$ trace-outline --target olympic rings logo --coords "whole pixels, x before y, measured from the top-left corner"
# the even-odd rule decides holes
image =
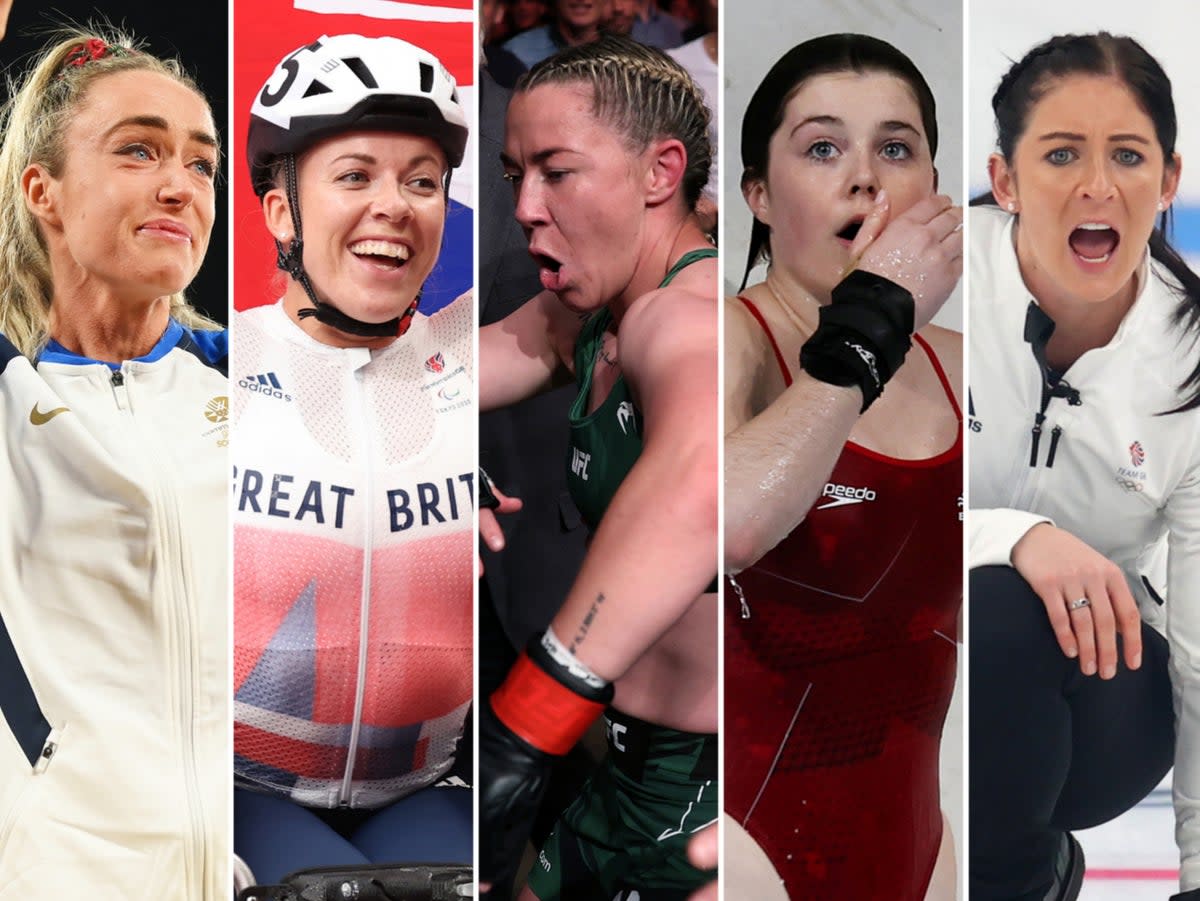
[[[1141,493],[1144,489],[1144,483],[1139,481],[1135,481],[1123,478],[1118,476],[1113,480],[1127,492]]]

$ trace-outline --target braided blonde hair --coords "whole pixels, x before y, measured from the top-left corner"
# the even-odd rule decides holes
[[[39,225],[25,203],[21,181],[24,172],[32,163],[42,164],[54,178],[61,174],[66,158],[65,133],[70,120],[94,82],[113,73],[142,69],[167,75],[202,96],[200,90],[176,59],[162,60],[141,51],[130,37],[110,28],[66,29],[31,65],[19,82],[8,80],[9,101],[0,110],[0,240],[0,330],[26,357],[35,358],[48,339],[48,316],[54,290],[47,246]],[[220,327],[189,305],[182,292],[170,296],[171,315],[189,328]],[[103,47],[103,55],[91,59],[88,54],[89,47]]]
[[[701,92],[688,72],[665,53],[622,36],[607,34],[597,40],[570,48],[537,64],[517,82],[516,92],[527,92],[541,85],[583,82],[593,87],[593,113],[597,119],[612,124],[626,137],[633,153],[641,153],[655,139],[669,137],[679,139],[686,149],[687,165],[683,179],[683,196],[689,211],[693,210],[708,180],[712,151],[708,135],[710,115]]]

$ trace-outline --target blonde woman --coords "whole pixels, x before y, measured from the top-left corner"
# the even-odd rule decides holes
[[[188,307],[181,294],[203,261],[212,225],[219,149],[209,104],[177,63],[149,56],[120,35],[80,31],[54,42],[31,66],[4,112],[0,167],[0,331],[0,411],[6,423],[0,462],[5,501],[0,519],[0,700],[6,727],[0,750],[0,898],[69,897],[85,886],[93,898],[176,897],[218,899],[228,892],[227,604],[224,530],[227,482],[225,336]]]

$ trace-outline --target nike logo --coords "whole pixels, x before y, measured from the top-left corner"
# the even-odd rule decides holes
[[[69,408],[65,407],[61,407],[53,409],[45,413],[40,412],[36,403],[31,410],[29,418],[31,423],[36,426],[42,425],[48,422],[56,416],[65,412],[69,412]]]

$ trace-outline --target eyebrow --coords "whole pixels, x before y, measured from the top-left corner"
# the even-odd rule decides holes
[[[1040,136],[1038,140],[1043,141],[1055,141],[1062,140],[1080,142],[1086,141],[1086,136],[1082,134],[1060,131],[1056,131]],[[1151,142],[1144,136],[1133,133],[1112,134],[1106,139],[1110,142],[1132,142],[1149,146]]]
[[[122,128],[133,126],[147,127],[163,131],[169,130],[169,124],[165,118],[157,116],[143,115],[127,117],[117,122],[104,133],[105,139]],[[219,146],[215,136],[207,132],[199,130],[193,130],[188,133],[190,139],[215,149]]]
[[[330,161],[329,165],[333,165],[342,161],[349,160],[357,161],[367,165],[376,165],[380,162],[376,157],[370,154],[361,152],[348,152],[339,155]],[[422,153],[408,161],[407,165],[411,167],[428,162],[437,165],[442,164],[433,154]]]
[[[903,131],[910,132],[915,136],[919,138],[922,134],[918,129],[906,121],[900,120],[889,120],[881,123],[880,130],[890,132],[896,132]]]
[[[533,166],[544,162],[548,159],[560,153],[576,153],[577,151],[564,147],[551,147],[533,153],[530,158],[530,162]],[[501,151],[500,158],[502,165],[513,168],[522,168],[512,157]]]
[[[358,161],[369,165],[373,165],[377,163],[377,159],[370,154],[353,152],[348,152],[339,155],[330,161],[330,165],[346,160]]]
[[[845,121],[838,117],[829,115],[817,115],[805,118],[792,129],[792,135],[805,126],[812,124],[835,126],[840,127],[845,125]],[[907,131],[919,138],[921,133],[914,126],[903,120],[887,120],[879,123],[879,130],[889,132]]]
[[[828,115],[818,115],[805,118],[794,127],[789,135],[789,138],[806,125],[813,124],[840,126],[844,125],[843,119],[837,117]]]

